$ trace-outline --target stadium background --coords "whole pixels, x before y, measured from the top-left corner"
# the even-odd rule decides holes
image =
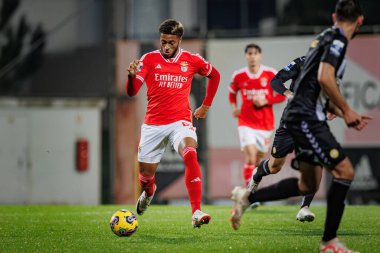
[[[158,47],[158,25],[165,18],[179,19],[185,25],[184,48],[205,56],[221,73],[221,83],[212,108],[206,121],[195,122],[199,139],[199,157],[205,180],[204,200],[212,204],[227,199],[233,186],[242,184],[241,170],[243,157],[239,149],[236,126],[227,99],[229,82],[233,71],[245,66],[243,48],[250,42],[258,43],[263,49],[263,64],[280,69],[293,59],[304,54],[314,35],[331,24],[331,14],[335,1],[269,0],[158,0],[33,0],[11,1],[3,0],[0,26],[1,48],[0,73],[0,204],[68,204],[133,203],[138,195],[136,184],[136,153],[146,101],[143,89],[135,99],[125,96],[124,86],[128,62],[146,52]],[[342,92],[353,108],[375,118],[361,134],[347,129],[341,120],[335,120],[330,125],[338,139],[347,150],[358,172],[348,199],[353,203],[378,203],[380,199],[380,157],[380,68],[380,19],[375,11],[380,9],[379,1],[361,0],[366,17],[360,36],[351,43],[348,52],[348,65],[342,86]],[[180,157],[168,149],[159,169],[157,203],[181,203],[187,197],[182,176],[184,169]],[[201,102],[204,95],[205,79],[194,78],[192,100],[193,108]],[[296,174],[287,164],[282,173],[265,179],[265,184]],[[275,106],[277,123],[285,104]],[[326,188],[324,182],[316,198],[324,199]]]

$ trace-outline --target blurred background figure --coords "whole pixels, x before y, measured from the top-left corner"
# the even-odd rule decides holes
[[[242,68],[234,72],[229,89],[229,101],[231,105],[233,116],[238,119],[238,130],[241,148],[244,153],[245,160],[244,161],[243,176],[246,186],[247,186],[254,169],[261,161],[266,153],[268,152],[274,127],[274,115],[272,105],[285,101],[285,97],[278,93],[274,92],[270,85],[272,78],[276,75],[277,71],[272,68],[262,64],[262,52],[261,47],[253,43],[247,45],[244,50],[247,63],[247,67]],[[240,107],[237,103],[237,94],[240,92],[242,102]]]

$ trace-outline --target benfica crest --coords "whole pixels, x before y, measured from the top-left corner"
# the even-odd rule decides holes
[[[265,87],[267,85],[267,81],[269,81],[265,78],[261,78],[263,79],[260,79],[260,83],[262,87]]]
[[[183,72],[186,72],[188,69],[188,63],[186,62],[182,62],[180,63],[181,67],[181,71]]]

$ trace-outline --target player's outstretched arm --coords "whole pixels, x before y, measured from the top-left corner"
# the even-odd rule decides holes
[[[231,84],[230,83],[228,99],[232,109],[232,113],[233,117],[238,118],[240,114],[241,111],[237,104],[237,91],[234,81],[234,79]]]
[[[281,79],[277,77],[277,75],[271,80],[270,85],[271,86],[273,90],[289,99],[293,98],[293,92],[284,85],[285,82],[290,79],[285,80],[281,80]]]
[[[220,73],[214,67],[211,72],[207,77],[208,78],[208,82],[206,90],[206,95],[202,104],[207,106],[211,106],[213,99],[217,91],[219,85],[220,79]]]
[[[134,96],[137,94],[143,83],[140,79],[136,78],[136,74],[138,73],[138,69],[141,62],[140,60],[135,60],[131,62],[128,68],[128,79],[126,85],[126,90],[128,95],[130,96]]]
[[[220,79],[220,75],[218,71],[214,68],[213,68],[211,72],[207,77],[208,78],[208,82],[206,91],[206,95],[201,106],[195,110],[194,115],[194,117],[198,119],[201,118],[206,118],[207,114],[207,112],[212,103],[214,97],[217,91],[219,84]]]
[[[232,113],[233,117],[238,118],[241,112],[241,110],[237,105],[235,100],[235,103],[230,103],[232,108]],[[235,97],[236,99],[236,96]]]
[[[293,92],[286,87],[284,83],[288,81],[288,80],[295,79],[297,78],[301,70],[301,66],[306,56],[302,56],[295,59],[284,68],[279,71],[272,79],[270,83],[271,88],[278,93],[283,95],[289,99],[293,97]]]
[[[236,118],[238,118],[240,114],[241,110],[239,108],[237,104],[237,96],[235,92],[232,92],[230,89],[229,96],[229,102],[231,106],[232,110],[232,115]]]
[[[297,77],[299,73],[297,70],[296,66],[294,66],[293,69],[285,69],[287,68],[282,69],[274,76],[270,82],[270,85],[273,90],[287,98],[292,98],[293,96],[293,92],[288,89],[285,85],[284,83],[291,79],[293,79]]]
[[[284,77],[284,72],[286,75],[286,71],[283,69],[282,69],[274,76],[270,82],[270,84],[271,88],[277,92],[277,93],[282,94],[284,95],[285,91],[289,90],[285,87],[284,83],[290,79],[284,80],[283,75]]]
[[[341,110],[331,101],[329,99],[329,102],[327,110],[328,112],[327,119],[330,120],[334,119],[335,117],[339,117],[343,118],[343,114]]]
[[[356,130],[360,130],[368,123],[362,122],[364,121],[368,122],[367,117],[363,118],[360,114],[352,110],[340,92],[338,86],[336,85],[337,81],[335,75],[335,70],[334,66],[329,63],[325,62],[321,62],[319,66],[318,73],[318,81],[322,89],[326,94],[334,105],[335,105],[341,110],[343,119],[344,119],[347,126],[355,128]]]

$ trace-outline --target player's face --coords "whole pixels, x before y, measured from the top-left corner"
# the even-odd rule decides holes
[[[177,51],[181,41],[181,37],[180,37],[176,35],[165,34],[161,34],[160,37],[161,54],[166,58],[170,58],[174,56],[174,55]]]
[[[248,66],[252,67],[257,66],[261,64],[262,56],[260,52],[255,48],[249,48],[245,55],[246,61],[247,59]]]

